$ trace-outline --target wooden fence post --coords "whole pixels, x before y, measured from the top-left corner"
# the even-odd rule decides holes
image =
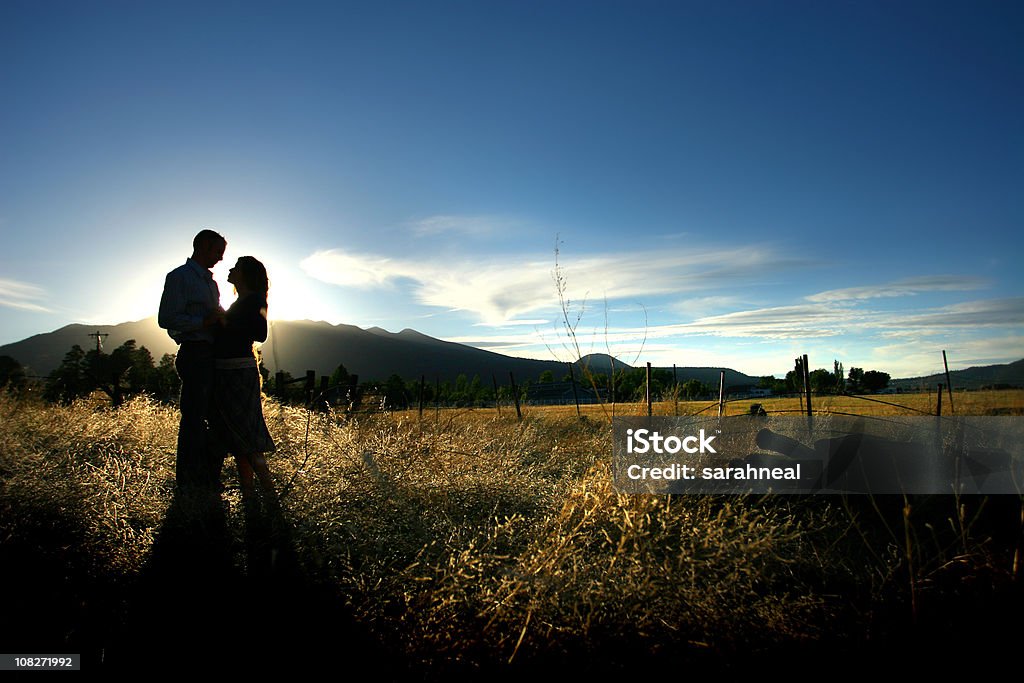
[[[813,418],[812,399],[811,401],[812,391],[809,376],[810,372],[809,367],[809,360],[807,354],[803,354],[802,359],[802,364],[804,388],[806,396],[807,426],[808,430],[808,436],[812,438],[814,429]]]
[[[356,373],[349,376],[349,409],[353,411],[357,410],[361,401],[361,397],[359,393],[358,382],[359,377]]]
[[[581,411],[574,374],[573,367],[571,363],[567,363],[569,371],[573,394],[576,407],[577,417],[580,418],[581,416]]]
[[[652,416],[652,388],[651,383],[652,373],[651,362],[646,362],[646,395],[647,413],[648,417]]]
[[[495,406],[497,410],[498,417],[500,418],[501,414],[501,410],[499,396],[499,387],[498,387],[495,375],[492,372],[492,381],[494,389],[495,399]]]
[[[720,380],[719,401],[718,416],[719,418],[723,417],[725,412],[724,389],[724,377],[725,373],[723,369],[720,372]]]
[[[948,365],[946,352],[944,349],[942,353],[945,371],[946,383],[949,399],[949,411],[951,415],[954,414],[952,387]]]
[[[315,389],[316,377],[316,372],[313,370],[306,370],[306,377],[304,387],[304,392],[306,396],[307,405],[312,406]]]
[[[678,417],[678,406],[679,388],[676,364],[674,362],[673,367],[673,376],[674,388],[673,392],[674,398],[674,416]]]
[[[421,375],[421,379],[419,391],[418,408],[418,419],[422,421],[424,408],[425,386],[425,375]]]
[[[802,360],[799,356],[795,360],[794,372],[795,376],[794,380],[796,384],[794,389],[798,395],[799,405],[799,409],[802,414],[804,411],[803,380]]]
[[[511,384],[513,397],[518,421],[522,421],[522,415],[521,410],[518,390],[514,379],[513,372],[509,370],[509,375]]]
[[[811,390],[809,375],[809,362],[807,354],[804,354],[802,358],[803,378],[806,396],[806,408],[808,417],[812,417]]]

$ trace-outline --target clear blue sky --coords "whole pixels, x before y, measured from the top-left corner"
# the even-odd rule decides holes
[[[1024,46],[1024,5],[1017,2],[542,2],[188,3],[0,1],[0,195],[0,344],[76,322],[114,323],[154,316],[164,274],[185,260],[195,231],[210,226],[228,237],[226,261],[215,269],[228,303],[227,266],[244,253],[262,258],[271,272],[271,318],[307,318],[425,333],[514,355],[568,358],[552,272],[557,238],[573,321],[586,300],[577,333],[583,351],[610,351],[629,362],[732,367],[751,374],[786,373],[797,354],[809,353],[813,367],[862,366],[905,376],[939,371],[944,348],[955,368],[1024,358]]]

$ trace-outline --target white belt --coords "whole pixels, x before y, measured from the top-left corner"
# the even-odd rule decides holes
[[[256,359],[253,357],[236,358],[216,359],[215,364],[216,369],[223,370],[257,369]]]

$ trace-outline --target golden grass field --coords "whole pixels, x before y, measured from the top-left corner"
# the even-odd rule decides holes
[[[64,408],[0,399],[0,558],[5,586],[21,586],[9,596],[0,639],[12,651],[79,651],[97,667],[135,664],[140,642],[183,604],[183,582],[203,584],[201,617],[216,625],[216,642],[250,642],[227,637],[236,622],[256,625],[269,650],[284,658],[310,639],[350,654],[372,653],[387,678],[448,678],[568,667],[580,672],[629,672],[653,663],[726,669],[802,656],[858,653],[863,662],[873,662],[891,647],[916,648],[1019,636],[1021,599],[1021,497],[988,502],[940,496],[898,501],[812,497],[697,497],[631,496],[615,492],[609,479],[611,407],[588,406],[586,420],[575,419],[575,407],[526,408],[520,423],[511,408],[446,410],[347,417],[266,403],[267,422],[279,448],[269,462],[283,495],[283,520],[264,538],[255,538],[242,512],[233,467],[225,464],[222,528],[213,543],[175,536],[174,465],[177,409],[138,397],[116,411],[81,402]],[[1024,390],[955,394],[955,414],[1022,414]],[[816,410],[893,415],[894,407],[838,398],[815,400]],[[924,410],[933,409],[935,395],[878,396]],[[796,399],[759,399],[770,413],[797,409]],[[616,405],[616,414],[640,414],[645,405]],[[746,413],[750,402],[728,403],[728,415]],[[680,402],[680,413],[692,413],[710,404]],[[655,412],[672,415],[674,403],[660,403]],[[169,627],[159,637],[166,642],[182,634]],[[272,546],[262,555],[251,547],[262,542]]]
[[[930,393],[886,394],[860,397],[852,396],[812,396],[812,409],[816,412],[873,416],[935,414],[938,400],[934,391]],[[949,395],[944,392],[941,407],[943,415],[979,416],[984,415],[1024,415],[1024,390],[954,392],[951,411]],[[726,401],[723,413],[728,416],[748,414],[752,404],[760,404],[769,413],[798,413],[804,410],[800,399],[767,397]],[[718,415],[718,401],[691,401],[681,400],[654,402],[652,412],[656,415]],[[646,415],[646,403],[581,404],[580,413],[594,419],[609,419],[614,416],[629,416]],[[538,406],[522,405],[521,410],[526,416],[561,417],[576,417],[576,405]],[[475,408],[473,413],[497,417],[499,412],[496,408]],[[503,404],[500,413],[507,417],[516,415],[514,406]],[[435,413],[434,407],[424,407],[424,418],[431,418]],[[404,413],[418,418],[418,410]]]

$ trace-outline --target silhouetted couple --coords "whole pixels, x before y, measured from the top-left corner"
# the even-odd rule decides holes
[[[182,498],[219,501],[222,460],[230,452],[236,460],[247,516],[259,505],[256,489],[257,479],[265,501],[276,507],[278,501],[264,455],[276,449],[264,419],[261,398],[262,381],[253,345],[267,339],[268,276],[264,264],[249,255],[240,257],[226,278],[238,295],[226,312],[220,305],[220,291],[210,269],[223,259],[227,240],[212,230],[201,230],[194,238],[192,256],[181,266],[167,274],[159,309],[158,322],[180,346],[174,364],[181,381],[180,412],[176,469],[177,494]]]

